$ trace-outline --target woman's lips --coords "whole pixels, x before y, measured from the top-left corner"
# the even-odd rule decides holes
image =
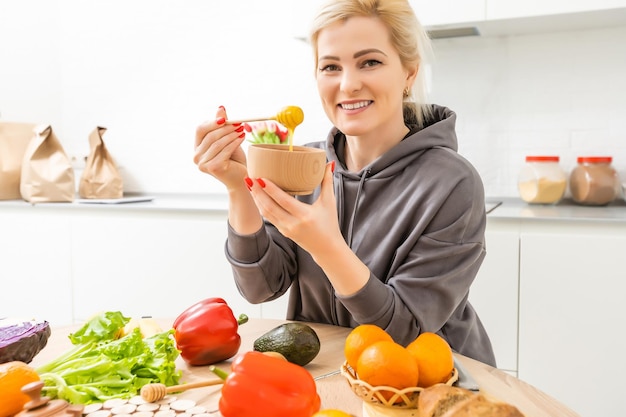
[[[352,111],[354,110],[358,110],[369,106],[372,102],[371,100],[362,100],[362,101],[346,103],[340,103],[339,106],[344,110]]]

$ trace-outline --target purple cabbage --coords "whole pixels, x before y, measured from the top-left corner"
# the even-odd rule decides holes
[[[48,321],[41,322],[26,322],[5,327],[0,327],[0,363],[15,361],[21,361],[29,364],[35,356],[45,347],[51,334],[51,330]]]

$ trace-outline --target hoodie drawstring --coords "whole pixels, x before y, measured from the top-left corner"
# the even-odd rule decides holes
[[[355,203],[353,209],[349,223],[348,230],[347,243],[349,247],[352,247],[353,230],[356,214],[358,208],[360,197],[361,192],[363,188],[366,177],[370,174],[370,169],[367,169],[362,175],[360,180],[359,185],[355,199]]]

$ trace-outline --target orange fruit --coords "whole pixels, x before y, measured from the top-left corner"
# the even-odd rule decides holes
[[[334,409],[327,409],[316,412],[312,417],[353,417],[352,415],[340,410]]]
[[[380,341],[393,341],[392,337],[383,329],[373,324],[363,324],[354,328],[348,335],[345,341],[344,350],[344,355],[349,366],[356,371],[356,367],[358,359],[364,349],[374,343]]]
[[[417,386],[419,371],[417,363],[409,351],[404,347],[392,341],[379,341],[365,348],[359,357],[356,368],[356,372],[359,379],[368,383],[373,386],[389,386],[400,390],[405,388]]]
[[[40,380],[39,376],[34,369],[23,362],[17,361],[13,361],[0,364],[0,417],[12,416],[23,410],[23,406],[31,399],[27,395],[21,392],[21,388],[26,384]]]
[[[452,351],[450,346],[446,340],[437,334],[429,332],[422,333],[413,341],[406,348],[417,362],[419,370],[419,375],[418,386],[424,388],[431,386],[438,383],[446,382],[450,377],[452,373],[454,365],[454,360]]]

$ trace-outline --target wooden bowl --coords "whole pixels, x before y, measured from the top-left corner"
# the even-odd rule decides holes
[[[248,176],[253,179],[260,178],[269,179],[287,193],[294,195],[302,195],[311,194],[320,184],[323,178],[326,162],[326,152],[321,149],[293,145],[291,152],[288,145],[272,144],[251,144],[248,149],[247,162]]]

